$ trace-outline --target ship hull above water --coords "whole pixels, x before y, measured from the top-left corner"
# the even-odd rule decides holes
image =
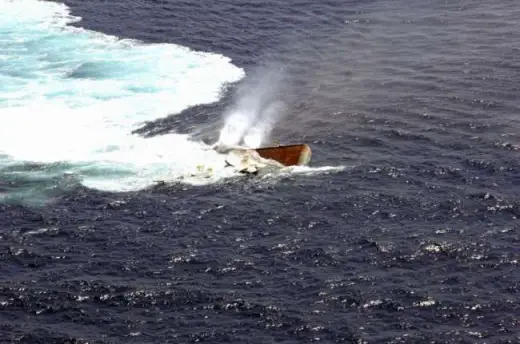
[[[294,145],[290,145],[270,147],[259,148],[254,150],[263,158],[276,161],[286,166],[303,166],[308,165],[311,159],[312,152],[308,144],[295,144]]]
[[[242,148],[241,147],[235,148],[223,149],[220,147],[216,150],[226,154],[226,163],[230,166],[234,167],[237,171],[245,173],[257,173],[264,170],[280,169],[284,167],[293,166],[304,166],[309,164],[311,157],[311,148],[306,144],[291,145],[270,147],[265,147],[256,149]]]

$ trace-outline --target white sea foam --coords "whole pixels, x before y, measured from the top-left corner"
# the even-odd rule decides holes
[[[222,85],[242,79],[245,71],[233,65],[229,59],[221,55],[197,52],[175,44],[144,44],[66,25],[81,19],[71,16],[67,7],[63,4],[32,0],[7,1],[0,0],[0,167],[25,162],[53,163],[62,162],[72,163],[67,172],[80,174],[84,184],[91,187],[112,190],[138,189],[150,185],[157,179],[176,179],[188,177],[198,170],[200,164],[222,166],[222,158],[202,144],[190,141],[188,136],[174,134],[146,139],[130,133],[144,122],[180,112],[188,107],[218,100]],[[192,179],[193,183],[213,180],[209,178]],[[97,167],[104,173],[95,172]]]

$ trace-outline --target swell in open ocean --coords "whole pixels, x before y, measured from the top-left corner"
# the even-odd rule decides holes
[[[204,343],[517,343],[519,339],[519,163],[519,64],[520,6],[515,1],[417,1],[242,1],[196,2],[174,1],[69,1],[62,3],[27,1],[0,1],[0,296],[0,341],[8,343]],[[207,148],[228,127],[247,132],[249,144],[307,142],[314,151],[310,169],[261,179],[214,173],[211,178],[194,174],[202,163],[221,167],[221,157]],[[173,183],[153,185],[167,174]]]

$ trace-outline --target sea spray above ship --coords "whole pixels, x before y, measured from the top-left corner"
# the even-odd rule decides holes
[[[276,64],[270,64],[266,66],[261,66],[254,70],[251,74],[236,90],[235,101],[224,113],[224,124],[219,134],[218,143],[224,146],[240,146],[250,148],[258,148],[265,144],[270,144],[269,139],[271,133],[278,121],[288,114],[288,108],[287,99],[283,97],[282,90],[289,87],[287,77],[280,66]]]

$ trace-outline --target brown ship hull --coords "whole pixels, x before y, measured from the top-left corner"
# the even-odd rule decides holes
[[[293,144],[295,145],[290,145],[271,147],[266,147],[255,149],[255,150],[262,158],[269,159],[276,161],[286,166],[301,166],[308,165],[311,159],[312,153],[310,147],[306,144]]]

